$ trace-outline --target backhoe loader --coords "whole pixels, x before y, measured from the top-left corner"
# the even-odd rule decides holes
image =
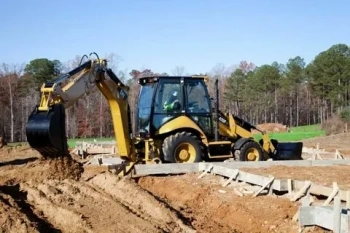
[[[35,107],[28,119],[26,130],[27,139],[31,147],[40,152],[45,157],[69,156],[65,127],[65,110],[96,85],[108,101],[111,113],[118,152],[118,156],[125,161],[126,173],[132,170],[133,165],[137,163],[192,163],[204,161],[222,161],[228,159],[243,161],[261,161],[269,159],[278,160],[301,160],[302,142],[295,142],[281,143],[276,140],[270,140],[267,134],[241,118],[228,113],[224,113],[219,109],[218,86],[218,80],[215,81],[215,98],[210,97],[207,87],[209,78],[205,76],[154,76],[139,78],[138,83],[140,87],[136,109],[134,125],[136,130],[132,132],[132,122],[128,100],[129,87],[123,84],[111,69],[107,65],[107,59],[100,59],[96,53],[91,53],[87,61],[65,74],[59,77],[56,81],[44,83],[41,88],[41,97],[40,104]],[[258,130],[262,135],[262,140],[255,140],[252,133],[252,129]],[[96,59],[90,58],[92,54],[96,55]]]

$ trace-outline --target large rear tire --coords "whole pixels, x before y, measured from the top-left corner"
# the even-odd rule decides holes
[[[262,149],[258,142],[253,141],[249,141],[245,143],[244,144],[240,150],[240,161],[263,161],[264,159],[264,157]]]
[[[164,162],[177,163],[190,163],[201,162],[203,159],[203,149],[201,141],[193,134],[189,132],[179,132],[175,134],[168,136],[163,142],[162,149]]]

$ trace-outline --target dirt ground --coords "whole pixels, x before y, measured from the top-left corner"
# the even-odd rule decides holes
[[[340,166],[322,167],[324,166],[306,167],[296,167],[280,166],[265,168],[254,169],[246,168],[241,168],[240,170],[255,174],[262,175],[271,175],[278,179],[289,179],[289,178],[297,180],[308,180],[316,184],[332,187],[333,182],[337,182],[337,184],[341,189],[346,190],[350,190],[350,166],[346,165],[338,165]]]
[[[348,155],[350,155],[350,143],[348,143],[350,140],[350,133],[341,133],[341,134],[319,137],[308,139],[303,141],[305,147],[312,147],[316,148],[317,144],[319,144],[319,148],[324,149],[329,152],[333,152],[337,149],[342,153]]]
[[[293,203],[284,197],[272,196],[262,196],[254,198],[248,196],[242,197],[237,196],[230,187],[224,188],[219,185],[219,176],[207,176],[198,180],[198,174],[188,174],[180,176],[168,176],[144,177],[137,179],[119,178],[109,172],[103,167],[84,167],[77,161],[70,159],[60,159],[45,161],[33,150],[27,147],[12,149],[5,148],[0,149],[0,232],[7,232],[150,232],[247,232],[251,233],[274,232],[298,232],[298,223],[292,220],[293,215],[297,212],[298,203]],[[307,232],[325,232],[317,228],[313,228]],[[321,174],[325,175],[322,170],[312,172]],[[267,172],[280,171],[275,169]]]

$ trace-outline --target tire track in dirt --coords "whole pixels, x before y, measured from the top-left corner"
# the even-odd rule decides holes
[[[115,198],[121,203],[128,208],[133,212],[137,213],[141,216],[146,216],[147,221],[155,222],[159,226],[166,232],[196,232],[189,223],[185,222],[180,218],[178,217],[177,213],[168,208],[164,203],[160,202],[154,197],[144,190],[137,184],[132,180],[125,177],[121,179],[113,175],[105,173],[106,174],[100,174],[90,179],[89,181],[94,187],[98,187],[111,195]]]
[[[117,202],[98,192],[94,191],[81,182],[75,185],[69,179],[61,182],[57,181],[51,181],[40,184],[22,184],[23,189],[28,192],[28,200],[36,209],[41,211],[53,225],[65,232],[143,232],[163,232],[150,222],[140,218],[127,210]]]
[[[0,218],[1,230],[5,232],[60,232],[55,228],[41,216],[37,213],[34,212],[31,205],[27,203],[27,196],[26,192],[20,190],[19,184],[12,186],[0,186]]]
[[[13,215],[12,219],[18,219],[19,215],[27,225],[21,225],[15,226],[15,232],[21,232],[21,228],[28,229],[31,227],[32,230],[23,230],[23,232],[79,232],[138,232],[143,233],[152,232],[195,232],[192,228],[186,225],[178,215],[147,192],[141,189],[134,181],[127,179],[122,179],[110,174],[100,174],[92,178],[89,182],[83,181],[77,181],[69,179],[61,180],[47,180],[39,182],[33,180],[14,185],[3,189],[12,196],[17,198],[21,205]],[[0,204],[6,205],[8,201],[0,197]],[[5,217],[6,221],[11,221],[11,217],[7,212]]]
[[[29,202],[33,205],[36,210],[42,212],[43,214],[49,221],[51,223],[60,230],[68,232],[70,230],[76,232],[92,232],[90,227],[84,220],[78,212],[67,209],[64,207],[64,203],[56,203],[49,198],[49,193],[45,193],[41,190],[34,186],[29,184],[21,184],[21,188],[27,191],[28,195],[27,196]]]

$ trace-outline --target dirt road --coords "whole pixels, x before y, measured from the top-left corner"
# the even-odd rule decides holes
[[[201,180],[197,178],[198,174],[189,174],[181,176],[149,177],[144,177],[137,179],[119,178],[108,172],[102,167],[84,167],[76,161],[69,159],[41,160],[36,152],[28,148],[21,148],[14,150],[6,149],[0,150],[0,231],[5,232],[147,232],[248,232],[254,233],[267,232],[298,232],[298,223],[291,220],[297,210],[298,204],[292,203],[287,199],[274,196],[262,196],[257,198],[236,196],[232,189],[220,187],[217,176],[207,176]],[[323,232],[319,230],[312,232]]]

